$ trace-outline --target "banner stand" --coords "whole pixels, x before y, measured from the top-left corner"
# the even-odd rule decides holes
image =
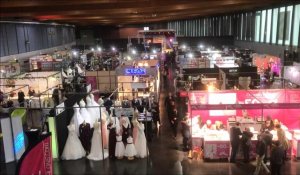
[[[38,174],[51,175],[53,174],[53,164],[51,146],[51,133],[48,133],[44,135],[41,135],[38,142],[37,143],[33,145],[29,145],[28,149],[25,151],[18,163],[17,166],[15,174],[18,175]]]

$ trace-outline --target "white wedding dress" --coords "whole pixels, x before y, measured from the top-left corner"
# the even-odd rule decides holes
[[[100,122],[95,122],[94,125],[94,130],[91,143],[91,149],[90,153],[87,157],[88,159],[97,161],[98,160],[102,160],[108,157],[108,151],[106,149],[102,149],[101,129],[100,126]]]
[[[87,105],[86,103],[86,108],[90,115],[91,119],[91,121],[92,123],[98,121],[97,115],[96,111],[97,107],[93,105],[91,98],[88,96],[86,98]]]
[[[96,118],[99,119],[100,117],[100,105],[95,101],[94,96],[93,94],[90,94],[90,97],[92,102],[92,106],[96,107],[94,109],[96,114]]]
[[[91,128],[93,127],[92,123],[94,123],[90,120],[92,120],[90,115],[86,108],[86,105],[84,101],[82,99],[79,104],[80,106],[80,113],[85,122],[90,124]]]
[[[76,102],[73,107],[74,113],[72,118],[70,124],[74,124],[75,126],[75,132],[77,135],[78,137],[79,135],[79,129],[80,123],[81,125],[84,121],[84,120],[80,113],[80,109],[78,104]]]
[[[139,123],[136,125],[138,129],[137,140],[135,143],[136,155],[136,157],[143,158],[147,157],[148,153],[147,147],[147,143],[146,138],[144,132],[144,125],[143,123]]]
[[[134,157],[137,153],[135,147],[133,143],[133,139],[131,136],[127,138],[127,144],[126,146],[124,155],[127,157]]]
[[[124,156],[125,148],[124,144],[122,140],[122,136],[116,136],[117,143],[116,141],[115,156],[118,157],[122,157]]]
[[[75,132],[75,125],[73,124],[71,124],[67,126],[69,131],[68,137],[61,157],[64,160],[72,160],[81,159],[79,158],[85,157],[86,153],[78,137]]]

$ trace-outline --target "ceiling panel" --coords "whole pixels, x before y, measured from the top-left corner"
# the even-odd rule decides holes
[[[181,19],[185,19],[218,14],[227,13],[244,10],[249,10],[268,6],[277,5],[283,2],[282,0],[265,0],[261,1],[251,0],[51,0],[0,0],[0,14],[1,20],[9,20],[13,19],[28,20],[51,21],[76,24],[77,25],[109,25],[132,24],[156,22]]]

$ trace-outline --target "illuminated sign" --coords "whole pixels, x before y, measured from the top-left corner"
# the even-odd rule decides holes
[[[146,69],[144,68],[127,68],[129,69],[125,69],[125,75],[145,75],[146,73]]]

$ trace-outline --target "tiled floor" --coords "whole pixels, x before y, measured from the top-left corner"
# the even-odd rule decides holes
[[[178,137],[176,140],[172,139],[170,129],[168,125],[167,118],[164,111],[163,100],[168,91],[164,89],[172,90],[173,88],[171,82],[169,88],[162,88],[160,99],[160,105],[162,124],[159,133],[155,135],[151,143],[149,143],[149,148],[150,154],[149,158],[141,159],[136,159],[132,161],[124,160],[111,160],[107,159],[103,161],[90,161],[87,159],[82,159],[74,161],[54,161],[54,174],[76,174],[80,175],[89,174],[130,175],[144,175],[148,174],[159,175],[249,175],[253,174],[255,167],[253,162],[249,164],[239,163],[233,164],[225,162],[204,162],[201,160],[191,160],[187,158],[187,152],[183,152],[181,148],[181,137]],[[300,162],[288,161],[284,166],[282,170],[282,175],[300,175]],[[1,164],[1,174],[13,174],[14,164]],[[172,72],[169,77],[172,81]]]

